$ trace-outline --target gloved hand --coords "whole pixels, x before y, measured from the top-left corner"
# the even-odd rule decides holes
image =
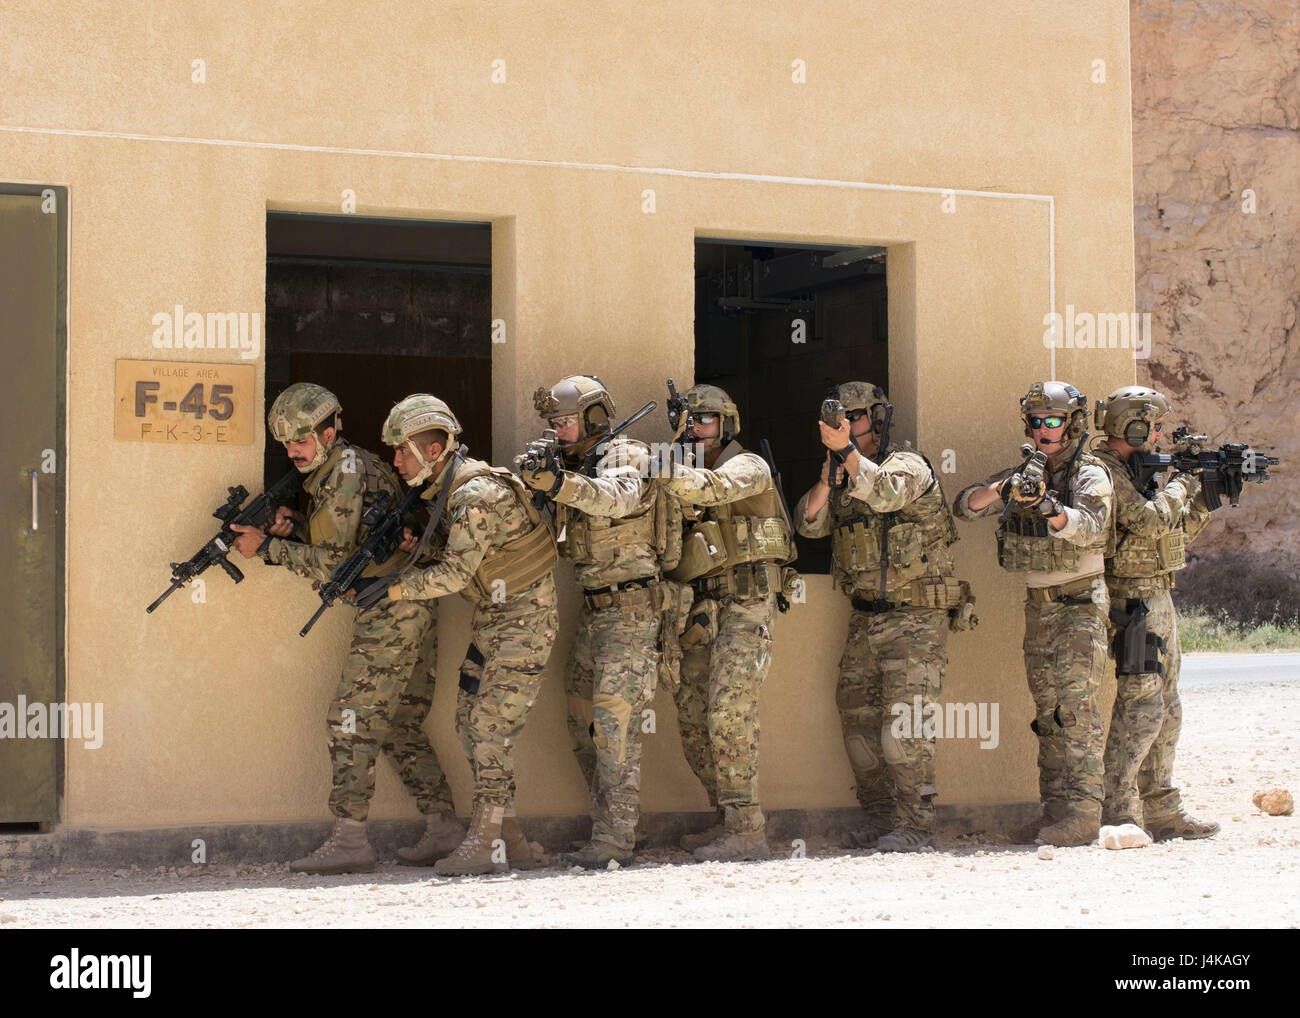
[[[563,482],[564,473],[559,461],[558,440],[548,437],[535,440],[530,444],[520,460],[520,471],[522,479],[529,487],[542,492],[548,496],[552,496],[558,492]]]
[[[1040,500],[1037,504],[1040,513],[1045,517],[1053,517],[1064,511],[1065,505],[1056,497],[1055,493],[1050,492],[1040,496]]]
[[[1011,502],[1011,491],[1020,484],[1021,476],[1019,473],[1013,473],[1002,482],[998,489],[999,496],[1004,503]]]
[[[357,608],[362,609],[372,607],[387,598],[389,587],[393,581],[393,576],[380,576],[357,581],[356,587],[348,593]]]
[[[1041,479],[1037,479],[1028,484],[1021,474],[1017,474],[1011,479],[1015,482],[1010,489],[1011,498],[1025,508],[1030,508],[1041,504],[1046,494],[1046,483]]]

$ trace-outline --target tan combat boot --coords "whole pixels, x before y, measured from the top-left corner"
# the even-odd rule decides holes
[[[904,825],[879,838],[875,847],[882,852],[914,852],[934,847],[934,839],[931,833]]]
[[[631,865],[636,861],[632,850],[622,848],[603,840],[591,840],[576,852],[566,853],[561,856],[561,861],[570,866],[578,866],[584,869],[607,869],[612,860],[621,867]]]
[[[1221,831],[1218,822],[1200,820],[1181,811],[1173,816],[1149,822],[1145,829],[1155,842],[1163,842],[1179,838],[1193,840],[1212,837]]]
[[[697,848],[693,853],[695,859],[699,861],[731,861],[766,860],[771,858],[770,850],[762,831],[750,834],[727,833],[708,845]]]
[[[516,808],[512,804],[505,808],[502,824],[501,836],[505,843],[508,863],[511,868],[530,871],[536,864],[531,847],[518,821]]]
[[[483,874],[508,871],[510,865],[505,857],[502,835],[505,806],[493,803],[476,803],[467,835],[453,853],[435,863],[435,873],[441,876],[455,876]],[[494,853],[502,858],[500,862],[494,861]]]
[[[426,816],[426,830],[416,845],[397,849],[399,864],[417,866],[427,866],[451,853],[464,839],[466,829],[455,817],[445,813],[439,812]]]
[[[843,847],[866,849],[875,848],[880,838],[890,833],[895,827],[891,817],[880,814],[867,814],[863,825],[853,830],[844,832],[841,841]]]
[[[1067,804],[1063,801],[1053,801],[1045,803],[1039,816],[1009,833],[1009,839],[1012,844],[1033,844],[1039,833],[1044,827],[1065,819],[1069,812]]]
[[[376,856],[366,837],[366,821],[356,821],[339,818],[335,820],[330,834],[322,846],[307,856],[290,862],[290,872],[325,875],[355,872],[373,872],[376,867]]]
[[[711,844],[724,835],[725,831],[722,814],[719,809],[715,822],[703,831],[683,836],[679,842],[680,847],[688,852],[692,852],[697,849]]]
[[[1100,823],[1100,815],[1098,810],[1071,810],[1064,818],[1039,830],[1036,840],[1038,843],[1059,847],[1076,847],[1089,845],[1096,841],[1099,835]]]

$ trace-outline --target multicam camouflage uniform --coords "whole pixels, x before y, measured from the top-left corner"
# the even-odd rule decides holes
[[[1024,644],[1027,678],[1037,712],[1032,727],[1039,740],[1040,793],[1049,825],[1068,822],[1079,830],[1091,827],[1091,841],[1100,822],[1102,795],[1102,724],[1098,702],[1100,683],[1107,660],[1106,639],[1109,603],[1104,577],[1104,553],[1113,537],[1113,495],[1110,477],[1100,461],[1082,449],[1082,435],[1064,447],[1047,473],[1047,486],[1064,503],[1067,522],[1062,530],[1053,530],[1036,506],[1026,509],[1013,502],[1005,512],[997,501],[978,511],[970,510],[968,499],[976,489],[1007,480],[1021,468],[1013,466],[963,490],[954,501],[954,515],[969,520],[1004,512],[998,530],[999,562],[1005,570],[1025,573],[1027,589]],[[1071,387],[1078,400],[1087,401]]]
[[[1114,485],[1117,536],[1114,556],[1106,560],[1106,579],[1113,608],[1128,614],[1143,600],[1150,611],[1146,618],[1148,643],[1162,647],[1163,653],[1149,653],[1147,660],[1157,662],[1156,671],[1117,675],[1117,693],[1105,749],[1104,823],[1138,822],[1158,838],[1167,831],[1173,836],[1204,836],[1217,832],[1218,825],[1186,819],[1181,798],[1171,778],[1182,713],[1177,688],[1181,658],[1171,590],[1174,585],[1174,572],[1185,565],[1184,545],[1202,530],[1211,517],[1196,476],[1184,472],[1172,476],[1161,491],[1144,493],[1137,488],[1123,458],[1101,440],[1092,449],[1099,460],[1109,469]]]
[[[561,556],[571,558],[585,594],[566,682],[569,724],[578,761],[593,796],[593,841],[604,842],[626,856],[634,849],[639,806],[642,712],[653,698],[661,656],[659,646],[668,586],[662,582],[656,539],[656,515],[668,501],[649,480],[649,450],[643,443],[620,436],[610,442],[591,477],[569,470],[555,496]]]
[[[958,537],[937,475],[922,454],[893,445],[877,471],[861,456],[858,471],[846,488],[832,487],[828,500],[810,521],[807,506],[815,488],[804,495],[794,512],[796,529],[811,539],[834,534],[832,568],[835,581],[853,605],[836,694],[846,750],[857,781],[858,800],[867,814],[868,826],[853,836],[855,846],[872,847],[878,838],[900,827],[917,833],[917,844],[928,842],[934,831],[935,737],[923,737],[920,717],[904,728],[905,738],[894,735],[898,704],[911,714],[919,697],[923,711],[938,699],[947,662],[946,646],[951,614],[971,600],[969,586],[954,579],[949,547]],[[890,522],[885,543],[885,586],[881,588],[882,522]]]
[[[458,464],[446,509],[448,527],[445,545],[432,566],[405,571],[387,593],[395,603],[424,602],[457,592],[473,603],[472,640],[461,668],[456,719],[458,737],[473,769],[475,814],[485,807],[511,807],[514,793],[514,748],[539,691],[543,672],[557,634],[557,601],[552,571],[556,556],[550,529],[538,518],[525,487],[507,471],[468,457]],[[435,500],[449,471],[445,465],[429,484],[422,498]]]
[[[694,586],[695,600],[687,629],[681,638],[682,655],[679,684],[675,696],[685,756],[714,804],[722,808],[726,833],[761,842],[766,827],[758,791],[759,693],[771,661],[772,628],[782,581],[778,563],[790,560],[793,547],[792,536],[777,499],[769,466],[734,440],[725,447],[711,470],[675,464],[672,479],[661,482],[684,506],[687,517],[702,517],[686,531],[680,565],[669,576]]]
[[[436,616],[433,604],[382,602],[374,607],[358,610],[346,662],[327,717],[328,741],[332,773],[330,808],[335,817],[364,822],[374,790],[375,761],[381,750],[389,754],[423,814],[454,813],[451,791],[423,727],[432,702],[436,656]],[[361,518],[382,493],[398,499],[399,485],[391,469],[372,453],[339,438],[324,461],[303,483],[311,499],[304,542],[272,537],[265,547],[265,559],[321,584],[367,536]],[[366,575],[382,575],[391,563],[368,570]]]

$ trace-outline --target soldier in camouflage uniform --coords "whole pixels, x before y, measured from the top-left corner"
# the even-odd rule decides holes
[[[313,853],[290,864],[293,871],[319,874],[374,870],[376,859],[364,833],[369,803],[373,795],[375,762],[381,750],[387,752],[427,820],[426,836],[414,849],[398,849],[401,860],[449,852],[461,839],[464,828],[455,821],[451,792],[423,726],[431,705],[436,654],[436,617],[431,604],[391,603],[358,611],[347,658],[326,722],[333,783],[328,804],[336,820],[328,840]],[[268,428],[286,447],[291,461],[306,476],[303,487],[312,499],[307,517],[283,507],[267,534],[245,526],[234,547],[247,557],[257,555],[321,584],[367,537],[362,515],[384,493],[395,497],[399,488],[391,470],[370,452],[339,437],[341,408],[335,395],[317,385],[299,382],[280,394],[268,414]],[[366,575],[379,577],[396,566],[393,562],[372,565]],[[296,530],[302,540],[289,539]]]
[[[883,434],[887,398],[880,386],[850,381],[832,392],[846,413],[838,429],[820,420],[821,440],[829,451],[819,481],[803,496],[794,512],[797,530],[811,539],[833,535],[832,569],[835,581],[853,605],[848,637],[841,661],[837,696],[845,747],[856,779],[858,798],[866,814],[866,826],[845,836],[846,846],[913,852],[934,845],[935,735],[922,736],[922,719],[941,692],[950,624],[968,629],[972,619],[970,586],[955,579],[949,547],[958,537],[937,473],[923,454],[890,443],[879,463],[875,460]],[[919,700],[923,714],[904,727],[905,738],[894,734],[901,713],[912,714]]]
[[[1121,642],[1130,626],[1135,630],[1127,636],[1144,644],[1143,667],[1138,673],[1125,669],[1122,652],[1117,654],[1117,693],[1105,750],[1105,794],[1103,824],[1143,824],[1156,841],[1212,837],[1220,825],[1187,815],[1171,775],[1181,724],[1181,708],[1177,688],[1181,657],[1171,592],[1175,571],[1185,566],[1185,543],[1199,534],[1211,517],[1198,478],[1192,473],[1175,473],[1160,491],[1153,479],[1150,487],[1140,491],[1128,466],[1135,453],[1156,451],[1171,404],[1161,393],[1147,387],[1125,386],[1097,403],[1095,424],[1105,435],[1094,444],[1093,451],[1110,472],[1115,490],[1116,542],[1113,556],[1106,560],[1106,577],[1111,603],[1112,635]]]
[[[457,440],[461,427],[443,400],[419,393],[396,404],[384,425],[383,440],[395,449],[394,463],[408,485],[430,480],[422,498],[434,502],[431,525],[445,515],[447,537],[430,561],[416,545],[417,562],[384,588],[357,589],[358,604],[377,596],[399,604],[422,602],[457,593],[473,603],[472,640],[461,668],[456,719],[457,732],[474,774],[473,815],[464,842],[434,866],[439,875],[477,874],[533,866],[533,856],[515,814],[514,748],[536,698],[557,633],[557,603],[553,574],[557,554],[551,529],[532,504],[529,491],[512,472],[466,456]]]
[[[1036,478],[1026,465],[1011,467],[963,490],[954,501],[954,514],[967,520],[1002,512],[998,532],[999,565],[1011,572],[1024,572],[1027,588],[1024,649],[1028,682],[1037,712],[1032,727],[1039,740],[1040,791],[1045,823],[1038,832],[1038,841],[1059,846],[1086,845],[1098,836],[1102,802],[1102,726],[1098,703],[1100,682],[1106,663],[1106,630],[1109,604],[1104,576],[1104,556],[1113,537],[1113,495],[1110,477],[1101,462],[1086,451],[1086,398],[1072,386],[1056,381],[1035,383],[1020,403],[1026,431],[1046,458],[1045,477]]]
[[[735,441],[741,427],[737,406],[720,387],[697,384],[684,395],[689,411],[687,436],[703,453],[702,467],[673,463],[670,478],[658,481],[681,502],[688,523],[679,564],[668,577],[693,586],[695,599],[681,643],[680,683],[674,693],[685,756],[721,814],[720,824],[682,842],[701,861],[770,858],[758,790],[759,692],[771,662],[771,631],[782,586],[782,566],[794,557],[793,531],[779,500],[768,464]]]
[[[681,520],[676,501],[650,481],[650,450],[642,443],[621,435],[604,444],[615,410],[612,398],[595,376],[572,375],[535,394],[535,408],[555,432],[531,444],[520,460],[522,480],[554,501],[560,555],[572,559],[584,598],[566,681],[569,726],[577,759],[592,796],[593,827],[590,842],[562,860],[588,869],[605,868],[612,859],[625,866],[633,861],[639,806],[642,713],[653,697],[660,660],[660,632],[674,585],[662,580],[663,553],[671,541],[680,553]]]

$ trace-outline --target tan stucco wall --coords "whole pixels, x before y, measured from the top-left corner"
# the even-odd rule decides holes
[[[572,371],[598,371],[624,408],[662,397],[664,378],[692,376],[695,236],[888,245],[891,382],[900,428],[935,459],[953,449],[949,494],[1009,461],[1021,439],[1015,399],[1050,367],[1041,337],[1049,300],[1049,210],[1055,209],[1055,305],[1119,312],[1133,307],[1128,6],[1120,0],[1062,6],[1054,0],[936,4],[752,3],[575,4],[539,15],[513,3],[323,5],[275,8],[241,3],[8,5],[8,86],[0,100],[0,176],[9,181],[67,185],[70,199],[67,699],[105,703],[103,748],[68,747],[64,820],[78,825],[324,817],[329,784],[322,723],[346,643],[347,611],[335,611],[304,641],[295,634],[317,601],[304,581],[254,565],[238,590],[214,569],[205,606],[178,595],[151,617],[142,609],[165,585],[167,564],[210,535],[206,515],[229,483],[258,484],[261,446],[162,448],[112,439],[113,379],[116,358],[238,360],[230,351],[160,353],[150,346],[150,315],[166,308],[260,311],[264,305],[266,210],[338,212],[342,189],[355,189],[359,214],[493,222],[493,315],[507,321],[508,342],[493,348],[495,461],[506,462],[536,427],[528,398],[534,386]],[[840,741],[832,689],[848,608],[826,577],[811,577],[807,602],[780,619],[762,706],[762,799],[769,808],[852,804],[852,780]],[[953,639],[944,699],[1000,702],[1002,746],[940,745],[941,802],[1027,799],[1037,790],[1019,643],[1023,625],[1018,583],[995,570],[991,523],[962,527],[960,571],[977,582],[982,629]],[[571,639],[563,635],[519,749],[519,806],[524,813],[583,812],[587,800],[567,747],[561,672]],[[704,808],[704,797],[681,758],[671,701],[661,692],[643,780],[645,809]],[[470,776],[451,729],[455,671],[468,639],[468,606],[454,598],[442,606],[440,684],[429,728],[466,808]],[[1134,378],[1129,351],[1057,351],[1057,374],[1095,397]],[[1038,195],[1041,199],[964,195],[947,215],[938,193],[651,173],[652,168]],[[372,817],[415,813],[384,761]],[[565,570],[562,622],[572,625],[576,602]],[[207,84],[190,83],[192,59],[206,59]],[[506,60],[507,83],[490,84],[491,60]],[[807,84],[791,83],[792,60],[807,61]],[[1091,83],[1092,60],[1105,59],[1107,84]],[[642,212],[642,189],[655,189],[657,212]],[[786,478],[792,503],[811,478]],[[642,437],[667,438],[663,418]]]

